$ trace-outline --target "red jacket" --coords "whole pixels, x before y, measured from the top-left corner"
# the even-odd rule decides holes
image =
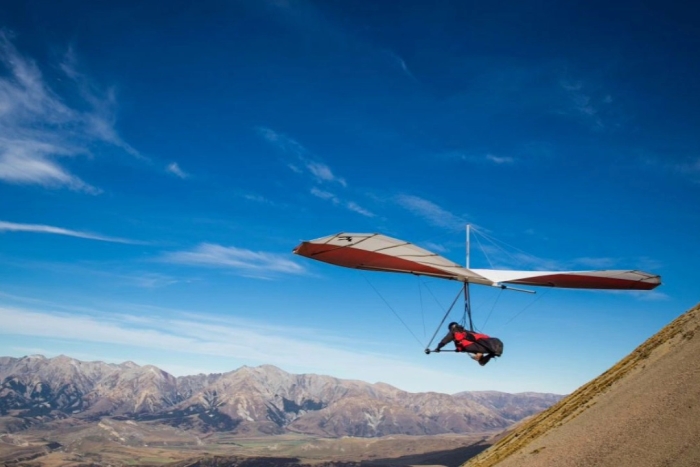
[[[482,339],[487,339],[491,336],[484,334],[472,332],[467,330],[463,327],[458,325],[445,336],[440,342],[437,347],[438,350],[450,342],[454,342],[457,351],[461,352],[470,345]]]

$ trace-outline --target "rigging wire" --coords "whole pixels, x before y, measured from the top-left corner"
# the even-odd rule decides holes
[[[550,290],[551,289],[546,289],[543,293],[538,295],[537,298],[527,305],[521,310],[513,316],[505,323],[504,322],[503,326],[506,326],[516,318],[530,307],[533,305],[547,294]]]
[[[426,346],[426,350],[428,350],[436,336],[441,327],[457,301],[461,295],[463,290],[467,287],[466,282],[461,290],[458,293],[450,306],[447,310],[441,321],[438,325],[433,335],[430,340]]]
[[[518,248],[496,239],[472,227],[473,232],[482,236],[492,244],[497,249],[515,260],[519,259],[498,244],[500,243],[520,252],[528,257],[533,256]],[[367,277],[361,270],[362,276],[395,316],[413,337],[422,347],[421,341]],[[446,319],[462,293],[469,286],[466,282],[463,287],[457,295],[446,312],[426,347],[426,353]],[[506,326],[547,294],[550,290],[546,290],[534,300],[514,315],[505,323],[501,326]],[[419,277],[419,297],[424,334],[426,336],[426,328],[421,283]],[[493,304],[482,326],[485,327],[501,297],[503,290],[501,290]],[[487,260],[492,269],[494,265],[486,253],[486,249],[477,236],[474,236],[484,256]],[[440,308],[445,309],[425,281],[423,284]],[[466,306],[462,320],[463,324],[465,324],[467,312]]]
[[[446,317],[450,313],[463,290],[468,290],[467,284],[465,284],[451,304],[449,308],[447,309],[443,306],[430,288],[427,282],[423,282],[423,284],[433,298],[435,302],[441,310],[446,311]],[[467,312],[466,306],[464,312],[460,320],[460,324],[463,326],[466,326]],[[444,322],[445,318],[444,317],[442,321],[438,326],[438,330]],[[433,339],[435,336],[433,334]]]
[[[440,308],[440,309],[444,311],[445,309],[445,307],[440,303],[438,299],[432,291],[429,286],[427,282],[424,281],[423,284],[433,298],[436,303]]]
[[[492,306],[490,311],[481,327],[485,329],[486,325],[488,322],[495,308],[503,293],[503,289],[500,289],[500,290]]]
[[[503,245],[517,251],[523,255],[528,258],[533,258],[533,255],[525,251],[507,243],[500,240],[481,231],[482,230],[477,230],[478,234],[482,236],[492,244],[496,248],[509,257],[516,261],[521,262],[523,258],[517,258],[507,250],[500,245]],[[473,226],[472,231],[476,230]],[[483,249],[482,252],[486,255]]]
[[[493,264],[487,254],[485,249],[481,243],[478,237],[478,236],[475,235],[474,237],[477,242],[482,253],[487,260],[492,269],[494,268]]]
[[[518,262],[522,261],[523,258],[518,258],[500,245],[504,245],[509,248],[520,253],[528,258],[533,258],[533,256],[525,251],[491,236],[472,226],[471,228],[472,232],[479,235],[473,235],[482,253],[492,268],[494,268],[494,266],[486,251],[486,249],[478,237],[482,235],[484,239],[488,241],[498,250],[507,256]],[[536,299],[531,302],[513,316],[505,323],[501,326],[506,326],[542,298],[550,291],[547,289],[542,293],[537,295]],[[489,320],[497,304],[501,297],[503,290],[500,291],[487,317],[482,326],[485,328],[486,324]]]
[[[442,310],[446,310],[446,313],[449,314],[455,304],[458,297],[455,299],[447,310],[445,308],[429,287],[427,282],[423,282],[425,287],[431,295],[436,303]],[[466,326],[467,314],[467,307],[466,306],[460,321],[461,326]],[[463,290],[466,290],[466,295],[470,294],[469,293],[468,285],[465,283],[463,287],[458,295],[462,293]],[[442,323],[437,327],[439,328]],[[444,323],[444,317],[443,320]]]
[[[387,306],[397,318],[414,338],[419,344],[422,348],[423,346],[420,340],[413,332],[388,302],[370,281],[362,271],[360,271],[363,277],[371,287],[384,302]]]

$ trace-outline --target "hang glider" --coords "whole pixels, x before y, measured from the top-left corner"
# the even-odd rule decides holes
[[[488,269],[468,269],[443,257],[410,243],[379,234],[357,233],[340,233],[301,243],[292,251],[296,254],[335,265],[356,269],[424,275],[482,285],[502,287],[506,284],[568,288],[630,290],[650,290],[661,284],[660,276],[636,270],[551,271],[519,271]]]

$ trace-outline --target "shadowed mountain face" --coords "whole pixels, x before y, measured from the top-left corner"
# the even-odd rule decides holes
[[[672,322],[609,370],[558,403],[515,429],[487,450],[466,463],[463,467],[525,467],[548,466],[575,467],[666,466],[700,466],[700,304]]]
[[[105,416],[164,425],[201,432],[231,432],[242,435],[297,433],[329,437],[353,436],[372,437],[395,434],[426,435],[449,433],[471,433],[502,430],[522,418],[542,410],[557,401],[562,396],[530,393],[514,395],[494,392],[462,393],[453,396],[436,393],[409,393],[382,383],[374,384],[315,375],[293,375],[269,365],[252,368],[246,367],[224,374],[190,376],[177,378],[153,366],[139,366],[130,362],[117,365],[100,362],[82,362],[63,356],[47,359],[40,355],[20,358],[0,357],[0,431],[15,432],[59,419],[93,421]]]

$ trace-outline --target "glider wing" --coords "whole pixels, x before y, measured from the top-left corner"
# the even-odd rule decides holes
[[[522,271],[475,269],[472,272],[489,279],[494,283],[516,284],[534,286],[543,286],[565,288],[636,290],[650,290],[661,284],[660,276],[636,270],[605,270],[583,271]]]
[[[341,233],[339,234],[303,242],[292,251],[296,254],[335,265],[351,268],[379,271],[406,273],[438,277],[448,279],[492,285],[491,281],[445,258],[410,243],[379,234],[353,233]]]
[[[518,271],[487,269],[467,269],[443,257],[410,243],[380,234],[356,233],[341,233],[314,240],[303,242],[292,251],[296,254],[335,265],[358,269],[424,275],[484,285],[499,286],[506,284],[568,288],[634,290],[650,290],[661,284],[660,276],[634,270],[564,271]]]

